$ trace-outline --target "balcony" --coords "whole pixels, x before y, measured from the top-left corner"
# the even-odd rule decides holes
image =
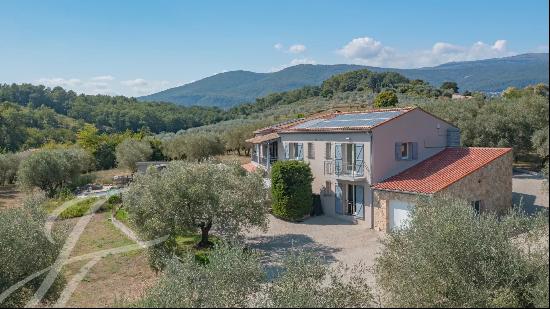
[[[277,157],[272,156],[268,158],[264,156],[259,156],[256,154],[252,154],[251,157],[251,161],[256,163],[262,166],[267,169],[270,168],[273,163],[277,161]]]
[[[324,175],[334,175],[338,177],[350,178],[352,179],[357,178],[361,178],[365,177],[365,166],[364,162],[351,162],[339,160],[328,160],[324,162]]]

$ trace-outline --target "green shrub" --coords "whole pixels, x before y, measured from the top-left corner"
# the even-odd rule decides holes
[[[67,219],[71,218],[80,217],[86,214],[89,210],[92,204],[98,200],[97,196],[92,198],[89,198],[81,201],[71,206],[63,211],[59,216],[62,219]]]
[[[491,214],[483,214],[477,215],[468,202],[458,200],[433,198],[419,200],[411,212],[411,216],[408,227],[389,233],[384,242],[384,248],[377,260],[375,267],[378,287],[383,291],[389,307],[407,307],[411,308],[432,307],[452,307],[456,308],[471,307],[489,308],[496,307],[519,307],[548,306],[548,218],[544,215],[534,218],[515,213],[499,218]]]
[[[397,105],[398,103],[398,98],[396,94],[392,91],[384,91],[380,93],[379,93],[374,100],[373,104],[375,108],[393,107]]]
[[[4,292],[11,286],[30,275],[53,265],[61,251],[65,236],[62,230],[55,227],[52,231],[53,243],[45,236],[44,229],[48,216],[44,209],[45,200],[42,196],[34,195],[25,200],[21,207],[8,208],[0,211],[0,293]],[[41,275],[15,291],[4,299],[0,299],[0,307],[4,308],[19,307],[24,307],[41,285],[46,275]],[[58,298],[64,287],[65,281],[64,276],[58,276],[44,297],[48,301],[52,301]]]
[[[122,203],[122,199],[120,194],[116,194],[109,197],[107,201],[99,208],[99,212],[102,212],[111,211],[118,206],[120,206]]]
[[[303,218],[311,212],[312,206],[312,184],[313,178],[311,170],[308,164],[300,161],[278,161],[273,165],[271,174],[272,188],[272,209],[274,215],[283,219],[295,221]]]
[[[115,214],[115,218],[120,221],[127,221],[128,219],[128,213],[127,211],[123,209],[118,209]]]
[[[122,198],[120,194],[116,194],[109,197],[107,202],[110,204],[114,205],[117,204],[121,204],[122,202]]]

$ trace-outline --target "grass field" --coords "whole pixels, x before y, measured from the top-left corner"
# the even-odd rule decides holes
[[[73,294],[66,305],[70,307],[108,307],[122,301],[133,301],[140,297],[145,289],[156,282],[158,276],[149,268],[146,250],[141,250],[120,254],[107,256],[97,263],[88,273]],[[131,240],[114,227],[109,218],[110,213],[98,213],[94,217],[81,236],[71,255],[72,257],[107,249],[133,244]],[[68,282],[74,274],[78,273],[80,269],[87,261],[69,265],[64,268],[64,275]]]

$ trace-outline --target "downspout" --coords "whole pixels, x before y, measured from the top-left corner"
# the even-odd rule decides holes
[[[371,131],[369,132],[370,138],[370,148],[369,152],[370,152],[369,158],[370,164],[369,162],[370,168],[369,178],[370,185],[372,188],[373,170],[373,132]],[[370,228],[374,230],[374,192],[371,187],[370,189],[370,193],[371,197],[370,201],[371,201],[370,206],[371,214],[370,221]]]

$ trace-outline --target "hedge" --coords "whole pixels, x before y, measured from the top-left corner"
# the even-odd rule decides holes
[[[308,164],[300,161],[276,161],[272,167],[271,173],[272,191],[272,211],[274,215],[282,219],[293,221],[302,219],[307,215],[311,213],[312,207],[312,184],[313,178],[311,170]]]

